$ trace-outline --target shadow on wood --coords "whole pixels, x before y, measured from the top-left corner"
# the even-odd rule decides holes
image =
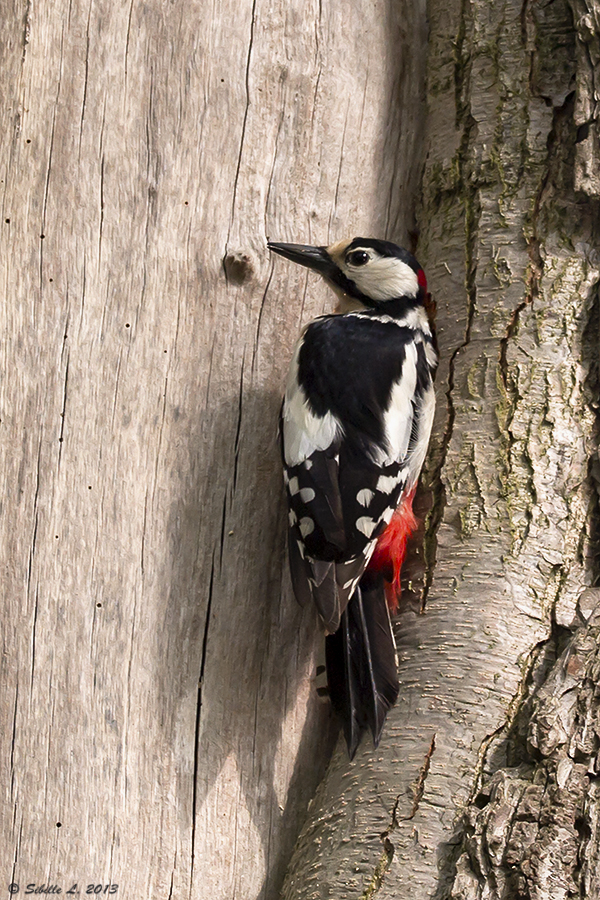
[[[188,763],[180,773],[178,805],[189,830],[193,860],[193,883],[217,897],[242,888],[245,896],[268,899],[277,896],[283,873],[308,804],[325,769],[338,730],[327,705],[318,699],[314,688],[315,648],[323,637],[314,609],[300,610],[290,590],[285,549],[286,515],[276,431],[280,397],[269,392],[250,390],[216,410],[212,427],[212,444],[201,465],[199,428],[190,433],[190,457],[197,457],[196,476],[184,497],[174,500],[165,528],[173,553],[169,595],[165,599],[164,626],[171,651],[168,661],[157,659],[157,682],[163,697],[161,707],[180,722],[189,742],[178,757]],[[236,871],[236,851],[256,856],[256,867],[233,880],[228,889],[226,873]],[[203,546],[206,518],[221,509],[221,520],[212,546]],[[224,445],[235,446],[235,457],[225,480],[223,476]],[[195,720],[195,736],[188,730]]]

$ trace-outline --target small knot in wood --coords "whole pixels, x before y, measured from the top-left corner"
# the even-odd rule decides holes
[[[226,254],[223,260],[223,264],[227,280],[231,283],[238,285],[246,283],[252,279],[254,272],[252,261],[249,255],[240,251],[234,251]]]

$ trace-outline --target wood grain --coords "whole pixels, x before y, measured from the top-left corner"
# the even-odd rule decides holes
[[[313,689],[318,630],[312,610],[300,611],[291,598],[284,553],[284,506],[276,432],[281,389],[291,348],[302,324],[332,303],[324,288],[304,272],[269,260],[265,238],[323,243],[360,233],[408,240],[420,162],[424,21],[421,6],[262,0],[222,2],[7,1],[3,5],[2,102],[0,128],[2,380],[0,388],[2,652],[0,663],[3,809],[0,843],[4,882],[62,885],[118,884],[121,897],[276,897],[288,856],[327,759],[335,728]]]

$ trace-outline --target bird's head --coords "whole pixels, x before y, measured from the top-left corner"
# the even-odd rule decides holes
[[[392,301],[400,301],[405,308],[422,304],[428,291],[425,275],[417,260],[406,250],[388,241],[366,238],[338,241],[328,247],[284,243],[268,242],[268,248],[294,262],[319,272],[337,293],[368,308],[391,310]]]

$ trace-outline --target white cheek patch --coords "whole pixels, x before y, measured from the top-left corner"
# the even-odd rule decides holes
[[[356,285],[363,294],[377,301],[385,301],[404,296],[412,298],[416,297],[419,289],[417,275],[410,266],[395,257],[381,257],[375,256],[365,265],[355,267],[344,263],[342,267],[344,272]]]

